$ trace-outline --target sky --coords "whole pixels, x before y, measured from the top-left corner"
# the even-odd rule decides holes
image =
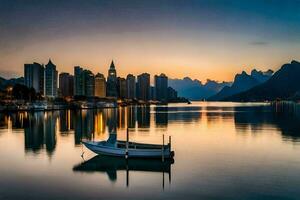
[[[300,1],[296,0],[173,0],[72,0],[65,1],[58,0],[0,0],[0,76],[7,77],[23,76],[24,63],[38,62],[46,64],[50,58],[57,67],[58,71],[73,73],[73,67],[79,65],[96,73],[104,73],[107,77],[107,71],[112,59],[115,63],[118,75],[125,77],[129,72],[136,75],[145,71],[152,75],[164,73],[173,78],[182,78],[187,76],[204,81],[210,79],[221,81],[231,81],[235,74],[244,70],[248,72],[254,68],[261,70],[271,69],[276,70],[283,64],[295,60],[300,60]]]

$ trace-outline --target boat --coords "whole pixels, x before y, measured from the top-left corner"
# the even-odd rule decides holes
[[[162,160],[172,158],[174,157],[174,151],[171,151],[171,137],[169,137],[169,144],[165,145],[163,136],[163,145],[155,144],[147,144],[143,143],[129,142],[128,135],[128,129],[127,131],[127,141],[116,140],[116,133],[111,133],[107,141],[82,141],[83,144],[90,150],[97,154],[111,156],[130,158],[162,158]]]

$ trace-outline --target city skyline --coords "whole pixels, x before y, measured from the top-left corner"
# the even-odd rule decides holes
[[[30,1],[11,1],[1,0],[0,13],[1,35],[0,52],[0,76],[9,77],[21,76],[23,63],[36,62],[45,64],[49,57],[56,62],[58,71],[71,73],[75,65],[83,66],[94,72],[105,73],[107,64],[113,59],[119,67],[118,74],[124,78],[129,72],[136,75],[145,71],[154,76],[158,70],[165,73],[171,78],[182,78],[186,76],[203,81],[210,79],[221,81],[231,81],[235,74],[244,70],[248,72],[253,68],[261,70],[271,69],[275,71],[284,63],[293,60],[300,60],[299,51],[300,51],[299,38],[300,29],[298,21],[300,20],[298,9],[300,2],[296,1],[224,1],[220,0],[212,2],[202,1],[125,1],[83,1],[75,0],[71,2],[47,1],[40,1],[30,5]],[[43,10],[40,12],[33,12],[36,10]]]
[[[26,86],[29,90],[33,89],[35,94],[42,98],[44,97],[50,100],[58,97],[67,100],[82,98],[93,98],[105,100],[117,99],[121,101],[118,102],[127,101],[138,101],[146,103],[153,101],[164,103],[175,101],[186,101],[186,99],[178,97],[178,92],[168,84],[168,76],[162,73],[153,77],[155,83],[151,84],[149,73],[145,72],[136,76],[130,73],[127,74],[126,78],[118,76],[117,69],[112,59],[107,71],[107,78],[102,74],[98,72],[94,73],[91,71],[80,66],[74,66],[73,74],[65,72],[58,72],[56,69],[56,65],[50,59],[46,65],[34,62],[31,64],[24,64],[24,81],[19,84]],[[11,86],[6,87],[6,92],[11,88],[15,89],[19,86]],[[22,92],[18,93],[24,96]]]

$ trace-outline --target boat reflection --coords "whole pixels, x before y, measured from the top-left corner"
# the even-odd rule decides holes
[[[146,159],[136,158],[126,159],[122,157],[113,157],[109,156],[97,155],[89,160],[81,163],[73,167],[73,171],[78,172],[92,173],[97,172],[102,172],[107,173],[108,177],[109,177],[110,181],[115,182],[117,179],[117,171],[126,170],[126,185],[129,186],[129,171],[134,171],[151,172],[162,173],[163,179],[162,187],[164,187],[165,180],[164,176],[166,172],[169,176],[169,184],[171,181],[171,166],[175,161],[172,159],[165,160],[163,163],[161,159]]]

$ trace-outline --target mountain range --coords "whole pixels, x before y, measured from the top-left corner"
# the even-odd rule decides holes
[[[293,60],[291,63],[285,64],[266,81],[250,89],[240,93],[225,98],[222,100],[231,101],[263,101],[267,100],[286,99],[299,99],[300,95],[300,63]]]
[[[228,86],[229,86],[233,83],[229,82],[222,82],[220,83],[216,81],[208,79],[205,84],[202,84],[202,82],[196,79],[194,80],[188,77],[186,77],[182,79],[169,79],[168,81],[168,85],[178,91],[178,96],[179,96],[187,98],[191,100],[199,100],[206,99],[220,91],[223,87]]]
[[[248,74],[244,71],[240,74],[238,74],[235,76],[233,84],[230,86],[225,86],[221,91],[214,95],[208,98],[208,100],[215,101],[220,101],[225,99],[226,98],[239,93],[247,90],[254,87],[255,86],[265,82],[272,76],[273,72],[272,70],[268,70],[264,72],[262,71],[258,71],[255,69],[253,69],[250,74]]]
[[[7,79],[0,77],[0,90],[4,90],[6,87],[10,86],[14,86],[16,84],[24,84],[24,78],[22,77],[17,78]]]

